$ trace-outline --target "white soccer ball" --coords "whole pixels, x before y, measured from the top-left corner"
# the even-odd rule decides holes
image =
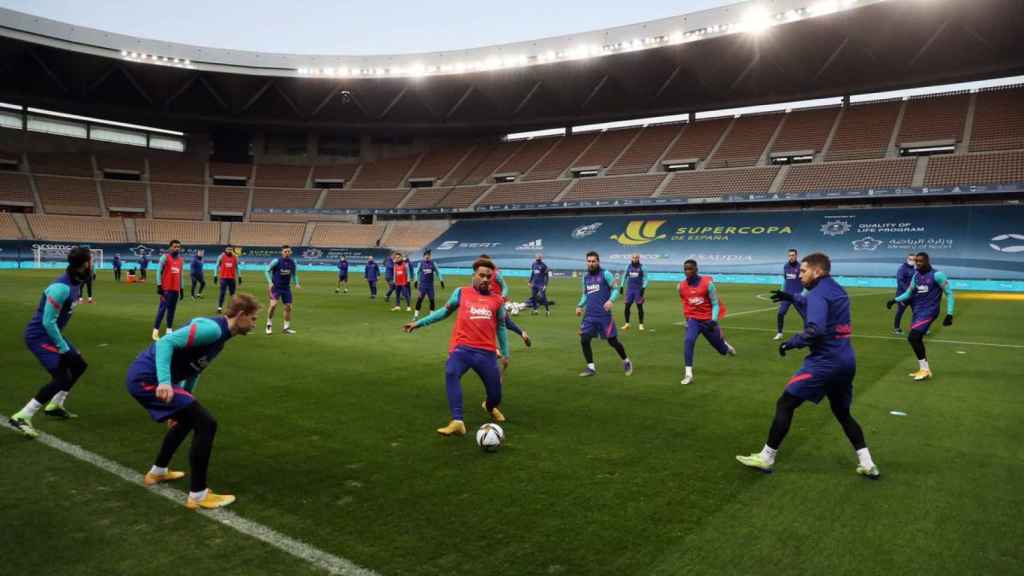
[[[507,302],[505,305],[506,310],[510,315],[515,316],[519,315],[519,314],[523,308],[523,304],[512,302]]]
[[[505,434],[503,430],[499,425],[492,423],[484,423],[478,430],[476,434],[476,440],[478,445],[482,450],[490,452],[498,450],[503,444],[505,440]]]

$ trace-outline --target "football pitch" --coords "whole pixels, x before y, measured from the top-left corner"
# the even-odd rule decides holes
[[[648,290],[646,329],[619,333],[636,370],[627,378],[612,348],[594,341],[598,376],[584,380],[574,307],[579,295],[578,280],[555,279],[548,295],[557,301],[550,317],[521,314],[515,318],[534,340],[531,349],[510,333],[511,363],[504,386],[507,444],[495,454],[481,453],[471,436],[442,439],[434,430],[448,422],[443,373],[452,319],[407,335],[400,328],[412,315],[371,299],[359,274],[347,294],[335,295],[333,273],[302,273],[303,288],[296,291],[293,336],[280,335],[281,309],[270,337],[258,326],[249,336],[234,338],[200,379],[196,396],[220,421],[209,474],[212,489],[239,496],[230,511],[245,520],[381,575],[860,574],[1024,574],[1024,378],[1024,302],[957,295],[955,325],[934,324],[927,343],[934,380],[911,382],[917,361],[905,339],[892,335],[885,289],[851,289],[857,369],[853,410],[883,477],[876,483],[855,475],[856,457],[825,403],[800,407],[770,476],[738,465],[733,456],[758,451],[764,443],[776,400],[805,353],[777,354],[774,306],[763,296],[775,286],[719,285],[730,314],[721,324],[739,356],[722,358],[702,339],[697,343],[694,384],[681,386],[683,326],[675,284],[653,282]],[[322,574],[315,562],[272,546],[61,451],[0,427],[0,574]],[[95,284],[96,304],[78,306],[64,334],[81,350],[90,367],[67,401],[79,419],[56,422],[39,413],[33,421],[39,430],[141,474],[150,467],[164,432],[125,391],[126,367],[149,342],[158,297],[152,285],[116,285],[104,270]],[[17,412],[48,377],[22,343],[22,332],[54,271],[7,271],[0,274],[0,365],[3,371],[0,414]],[[467,427],[472,431],[485,422],[483,386],[471,372],[463,380]],[[215,313],[216,293],[209,282],[205,300],[181,302],[176,323]],[[266,285],[250,272],[242,288],[266,302]],[[529,296],[525,278],[508,278],[515,301]],[[187,470],[187,450],[183,445],[171,466]],[[448,278],[442,301],[467,279]],[[793,310],[787,318],[787,336],[800,327]],[[623,323],[621,301],[614,316]]]

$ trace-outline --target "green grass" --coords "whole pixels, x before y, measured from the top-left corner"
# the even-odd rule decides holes
[[[504,392],[508,443],[498,454],[481,454],[470,437],[446,440],[433,432],[448,420],[442,375],[451,321],[405,336],[399,328],[409,317],[370,300],[358,281],[349,295],[334,295],[331,274],[304,274],[304,289],[296,292],[295,337],[252,335],[232,341],[199,382],[198,396],[221,421],[209,477],[213,489],[238,494],[235,513],[383,574],[470,575],[513,574],[1009,574],[1024,571],[1024,491],[1024,395],[1020,386],[1023,349],[934,342],[938,339],[1023,346],[1024,303],[961,299],[953,328],[934,327],[928,351],[936,380],[914,384],[907,376],[917,365],[905,340],[855,338],[858,363],[854,409],[884,478],[872,483],[854,474],[855,456],[825,405],[801,407],[771,476],[738,466],[732,456],[761,448],[782,386],[799,365],[802,354],[776,355],[771,304],[755,297],[770,287],[721,286],[732,317],[722,324],[740,356],[721,358],[704,342],[698,343],[695,384],[681,387],[682,335],[678,298],[668,283],[648,290],[648,331],[621,336],[637,370],[627,379],[612,349],[596,342],[597,378],[578,379],[582,363],[572,306],[578,296],[576,281],[556,280],[550,291],[559,304],[551,317],[517,316],[536,342],[528,351],[516,338]],[[0,556],[5,574],[128,574],[198,565],[197,573],[312,574],[310,566],[55,450],[0,429]],[[156,301],[152,286],[115,286],[105,273],[96,286],[97,304],[79,306],[66,332],[91,365],[67,404],[83,418],[65,423],[36,418],[38,428],[141,472],[150,466],[163,431],[124,391],[128,363],[147,345]],[[47,377],[22,344],[21,332],[52,272],[4,272],[0,297],[0,363],[5,374],[0,413],[14,413]],[[888,337],[891,317],[878,290],[852,290],[855,334]],[[471,373],[464,380],[467,424],[472,430],[484,422],[482,386]],[[214,311],[210,295],[200,305],[186,300],[179,308],[179,321]],[[514,297],[526,294],[525,280],[512,278]],[[188,467],[184,448],[174,463]],[[263,286],[242,286],[263,296]]]

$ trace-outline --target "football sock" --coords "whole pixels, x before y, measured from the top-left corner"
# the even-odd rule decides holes
[[[209,490],[204,488],[203,490],[196,492],[189,492],[189,498],[196,501],[200,501],[205,498]]]
[[[871,468],[875,466],[872,459],[868,448],[864,447],[856,451],[860,466],[867,468]]]
[[[692,366],[686,366],[685,369],[685,376],[690,377],[694,376],[693,375],[693,371]]]
[[[777,450],[770,447],[766,444],[761,450],[760,455],[769,465],[774,464],[775,458],[776,458]]]
[[[166,474],[168,471],[168,467],[159,467],[153,464],[149,472],[150,475],[159,476]]]
[[[917,362],[919,362],[919,369],[922,370],[930,370],[928,362],[926,359],[921,359]]]
[[[50,405],[58,407],[63,407],[64,402],[67,397],[69,393],[66,391],[60,391],[55,394],[51,400],[49,404]]]
[[[14,417],[29,420],[44,406],[33,398],[22,409],[22,410],[15,414]]]
[[[595,363],[591,362],[589,363],[587,363],[587,368],[592,371],[596,371],[596,367]]]
[[[290,322],[285,322],[283,325],[283,329],[287,331],[290,327]]]

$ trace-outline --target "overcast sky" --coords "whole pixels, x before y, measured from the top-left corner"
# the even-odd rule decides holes
[[[0,0],[0,6],[78,25],[147,38],[223,48],[311,54],[392,54],[470,48],[588,31],[683,14],[738,2],[734,0],[649,0],[616,2],[596,0],[517,0],[509,3],[490,0],[300,0],[291,2],[275,0]]]

